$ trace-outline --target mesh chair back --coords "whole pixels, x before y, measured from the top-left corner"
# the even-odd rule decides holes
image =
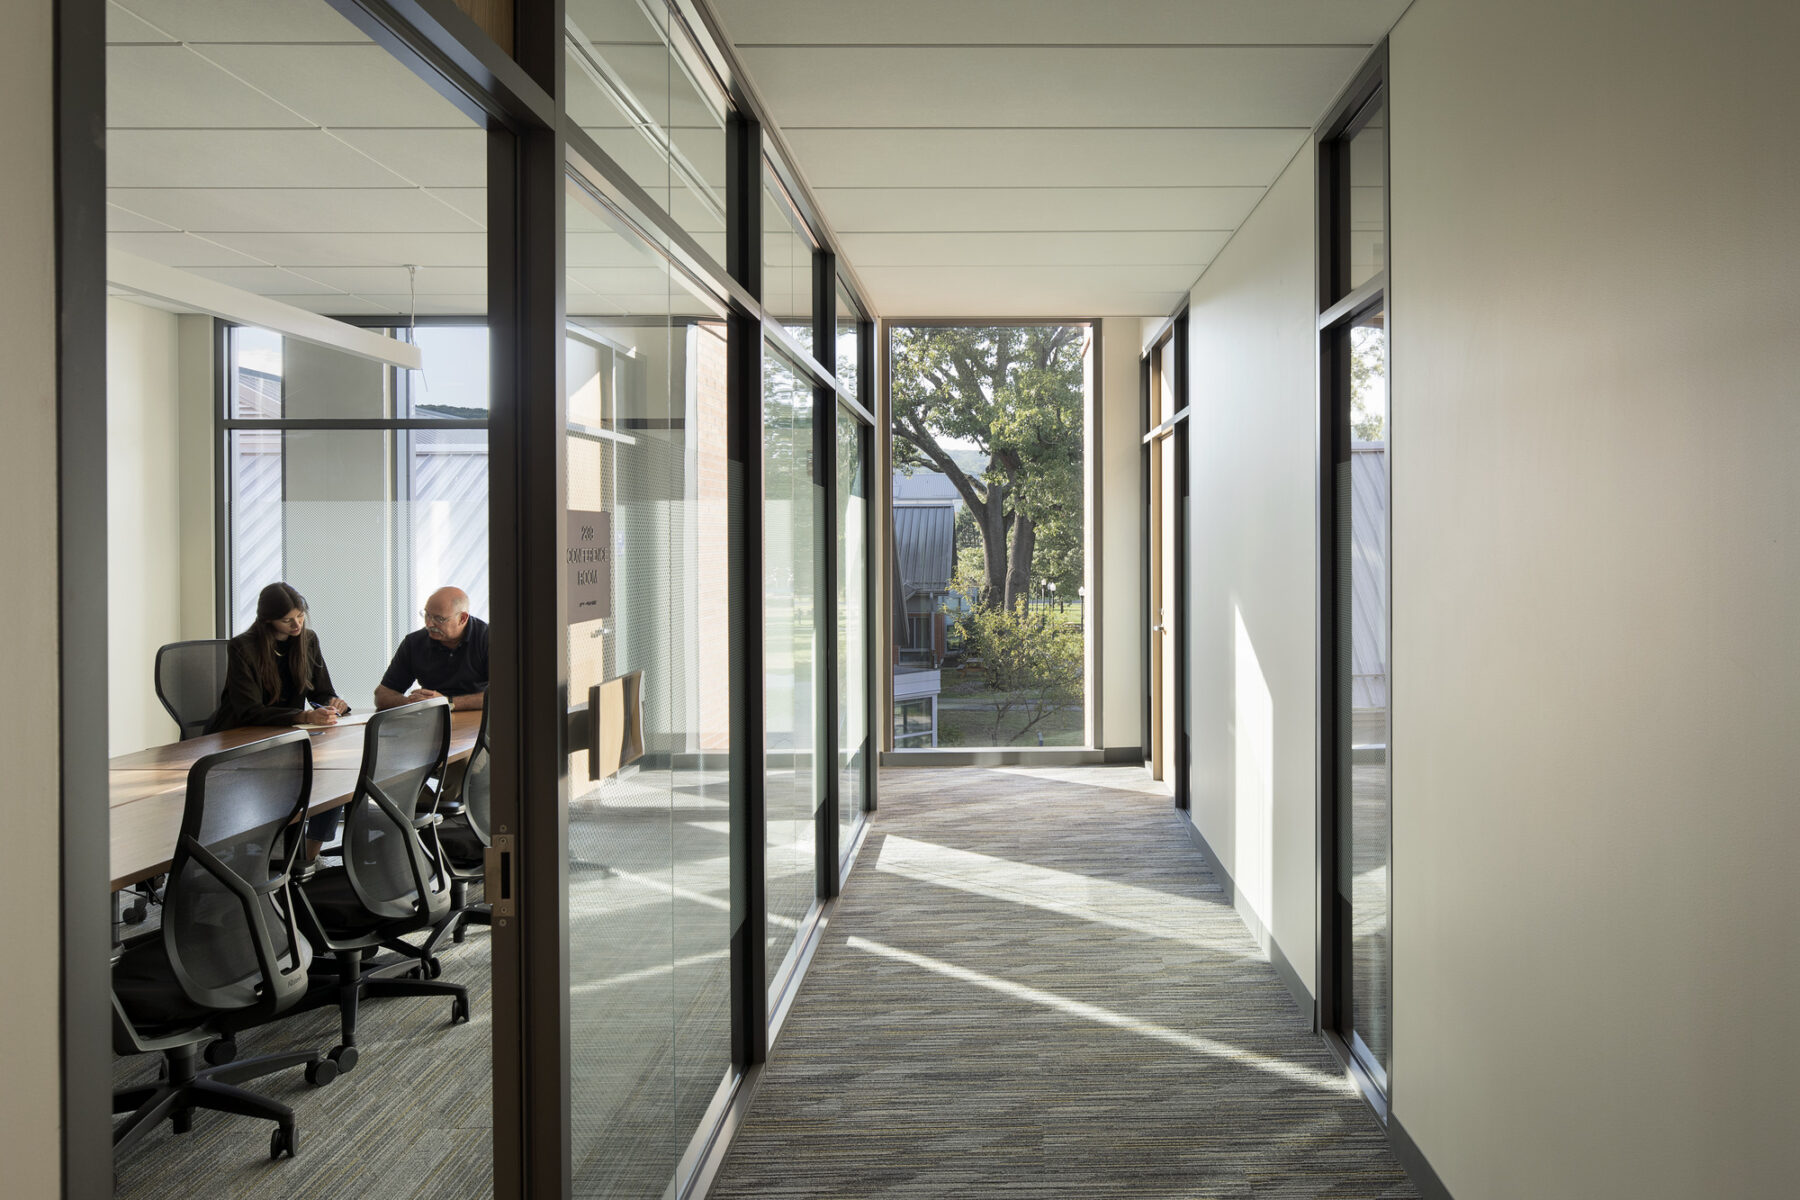
[[[160,647],[155,660],[155,688],[159,701],[180,728],[182,741],[198,736],[221,702],[228,664],[228,642],[220,638],[172,643]]]
[[[167,886],[162,934],[175,976],[192,1001],[211,1009],[226,1010],[266,1006],[272,1013],[288,1006],[305,992],[309,948],[296,932],[287,878],[300,842],[296,823],[304,816],[311,789],[311,746],[305,733],[296,731],[201,758],[190,771],[182,827]]]
[[[490,709],[484,705],[477,738],[466,764],[461,793],[465,814],[471,829],[483,846],[491,846],[491,767],[488,743],[489,717]]]
[[[391,918],[448,908],[448,893],[431,879],[432,869],[412,820],[416,804],[428,781],[441,781],[451,739],[448,701],[442,697],[383,711],[372,716],[366,728],[363,760],[356,793],[346,817],[343,841],[344,864],[353,888],[369,912]]]

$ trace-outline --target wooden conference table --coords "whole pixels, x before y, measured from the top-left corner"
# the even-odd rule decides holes
[[[188,771],[206,755],[290,731],[281,727],[245,727],[118,756],[110,761],[111,886],[114,891],[168,871],[184,811]],[[365,723],[324,727],[309,732],[314,756],[309,816],[350,802],[362,758]],[[473,749],[482,716],[479,711],[452,712],[450,762],[465,761]]]

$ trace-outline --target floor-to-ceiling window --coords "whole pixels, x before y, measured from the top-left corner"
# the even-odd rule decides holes
[[[1321,274],[1320,298],[1322,550],[1322,713],[1325,717],[1322,820],[1326,836],[1324,981],[1326,1029],[1337,1037],[1378,1092],[1387,1092],[1392,1040],[1391,839],[1391,756],[1389,637],[1389,484],[1392,474],[1387,362],[1385,89],[1378,58],[1320,133]]]
[[[250,628],[259,590],[270,582],[288,580],[307,596],[335,653],[334,681],[352,704],[367,704],[394,644],[420,621],[417,614],[433,590],[450,585],[467,593],[471,615],[488,616],[487,328],[465,321],[377,331],[419,345],[428,367],[411,370],[250,326],[225,327],[226,369],[219,407],[226,448],[223,604],[229,633]]]
[[[890,572],[893,590],[893,745],[899,749],[1080,747],[1086,743],[1084,641],[1086,636],[1085,357],[1091,350],[1091,325],[1032,323],[977,326],[918,323],[889,326],[888,354],[893,474]]]

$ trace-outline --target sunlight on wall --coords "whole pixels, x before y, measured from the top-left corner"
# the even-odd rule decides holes
[[[1235,764],[1234,879],[1243,898],[1266,923],[1272,918],[1274,722],[1272,697],[1240,610],[1234,605],[1235,635],[1234,670]]]

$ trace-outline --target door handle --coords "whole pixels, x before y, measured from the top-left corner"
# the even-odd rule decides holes
[[[484,850],[484,892],[495,918],[510,918],[516,916],[516,891],[514,873],[514,835],[493,835],[492,844]]]

